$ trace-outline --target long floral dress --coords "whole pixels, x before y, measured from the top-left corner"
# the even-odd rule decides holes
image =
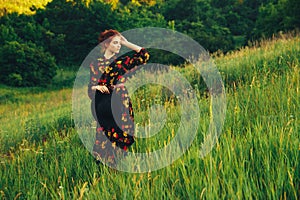
[[[146,63],[149,58],[149,54],[143,47],[140,51],[132,56],[114,57],[110,59],[107,59],[103,56],[99,58],[90,64],[90,82],[88,88],[88,92],[89,96],[92,101],[92,112],[97,122],[96,133],[96,137],[93,149],[93,153],[97,160],[104,160],[114,164],[115,160],[115,149],[127,151],[128,147],[134,143],[134,115],[131,102],[127,91],[123,84],[126,80],[124,75],[139,65]],[[108,87],[110,92],[109,94],[102,93],[99,91],[94,91],[90,88],[97,85],[104,85]]]

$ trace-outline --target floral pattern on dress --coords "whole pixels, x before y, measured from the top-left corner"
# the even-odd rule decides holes
[[[146,49],[143,48],[132,56],[126,56],[117,58],[107,59],[101,57],[90,64],[90,81],[88,87],[88,94],[92,102],[92,111],[95,118],[97,120],[96,137],[93,150],[94,155],[98,159],[106,159],[113,164],[115,155],[112,154],[113,150],[120,150],[127,151],[129,146],[131,146],[134,142],[134,114],[128,93],[123,83],[127,82],[124,75],[128,72],[136,68],[136,66],[144,64],[149,60],[149,54]],[[103,85],[109,87],[110,95],[101,93],[100,91],[93,91],[91,88],[98,85]],[[117,115],[113,115],[113,117],[105,117],[103,113],[109,113],[108,116],[110,116],[112,112],[111,106],[117,108]],[[111,100],[111,93],[115,93],[117,100],[113,102]]]

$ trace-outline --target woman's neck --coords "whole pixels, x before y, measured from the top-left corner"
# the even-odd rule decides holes
[[[104,53],[104,57],[107,59],[113,58],[112,57],[116,54],[110,51],[106,51]]]

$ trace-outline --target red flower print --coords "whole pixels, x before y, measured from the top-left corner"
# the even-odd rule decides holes
[[[107,82],[106,79],[102,79],[98,80],[98,83],[105,84]]]
[[[99,132],[104,130],[104,128],[102,127],[98,127],[97,130]]]
[[[128,56],[124,62],[125,65],[128,65],[130,60],[130,56],[129,58]]]
[[[116,133],[115,134],[114,132],[113,137],[117,139],[119,138],[119,135]]]

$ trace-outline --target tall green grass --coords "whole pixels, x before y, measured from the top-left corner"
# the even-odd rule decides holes
[[[300,78],[299,64],[300,42],[298,36],[262,42],[256,46],[213,58],[226,84],[227,103],[227,114],[222,134],[213,150],[204,158],[199,158],[199,151],[203,136],[206,132],[209,121],[209,97],[202,96],[201,89],[197,91],[201,115],[199,131],[192,145],[184,155],[169,166],[152,172],[136,174],[114,171],[102,164],[97,165],[93,158],[81,142],[71,118],[71,88],[56,90],[10,88],[1,86],[0,107],[1,116],[0,139],[0,196],[4,199],[150,199],[300,199],[300,139],[299,122]],[[163,148],[176,133],[176,123],[180,121],[180,110],[175,103],[164,97],[165,92],[162,87],[150,86],[139,89],[132,97],[137,122],[146,124],[151,122],[147,108],[154,103],[163,104],[167,109],[167,114],[170,118],[166,126],[156,137],[137,141],[133,148],[136,151],[144,152],[150,150]],[[195,85],[201,84],[200,75],[188,64],[185,68],[176,69]]]

